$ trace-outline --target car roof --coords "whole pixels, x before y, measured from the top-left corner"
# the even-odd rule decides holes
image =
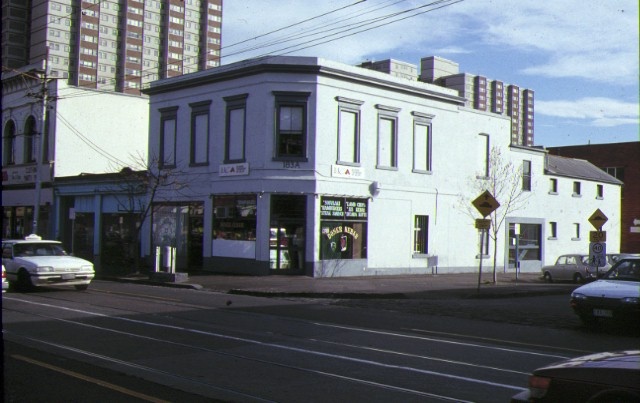
[[[30,234],[23,239],[15,239],[3,240],[2,244],[14,244],[27,243],[31,244],[36,243],[52,243],[61,244],[61,242],[56,240],[44,240],[39,236],[34,234]]]

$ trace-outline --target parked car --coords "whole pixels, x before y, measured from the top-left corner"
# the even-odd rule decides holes
[[[630,257],[636,257],[640,258],[640,253],[616,253],[614,254],[607,254],[607,259],[610,265],[612,266],[616,263],[623,258]]]
[[[536,369],[529,378],[529,389],[512,397],[511,403],[526,402],[588,402],[593,403],[616,402],[640,402],[640,349],[631,351],[605,352],[579,357],[560,362]]]
[[[86,260],[68,255],[59,241],[45,240],[36,235],[30,235],[22,240],[6,240],[2,242],[2,264],[6,267],[7,279],[12,287],[22,291],[26,291],[36,286],[73,286],[79,290],[86,290],[95,275],[93,264]]]
[[[635,323],[640,323],[640,257],[636,258],[623,258],[610,269],[602,279],[582,286],[572,292],[570,302],[572,308],[585,324],[592,325],[600,319],[610,319]]]
[[[572,281],[576,283],[581,283],[588,280],[593,280],[607,272],[611,266],[607,263],[604,267],[597,267],[590,265],[589,259],[589,255],[581,254],[566,254],[558,257],[555,264],[542,267],[541,271],[544,280],[548,282],[559,281]]]
[[[7,282],[5,266],[4,267],[4,263],[2,266],[2,293],[5,293],[9,286],[9,283]]]

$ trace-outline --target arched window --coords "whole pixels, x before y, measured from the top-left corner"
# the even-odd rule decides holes
[[[37,153],[36,128],[36,121],[34,117],[30,116],[25,123],[24,132],[23,132],[25,137],[24,144],[24,161],[28,163],[29,162],[35,162],[37,157]]]
[[[3,165],[10,165],[15,164],[16,129],[13,120],[9,120],[5,126],[3,134]]]

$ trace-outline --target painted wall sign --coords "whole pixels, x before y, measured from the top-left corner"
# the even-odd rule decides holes
[[[346,198],[334,197],[322,197],[321,200],[320,211],[321,219],[351,220],[358,221],[366,221],[368,217],[368,203],[367,199]]]
[[[249,175],[249,163],[239,163],[237,164],[227,164],[219,166],[219,176],[234,176]]]
[[[357,167],[338,165],[332,165],[332,177],[336,177],[354,179],[361,179],[365,177],[365,172],[363,168]]]

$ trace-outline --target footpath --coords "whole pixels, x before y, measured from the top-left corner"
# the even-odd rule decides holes
[[[265,297],[315,298],[363,299],[427,299],[460,298],[507,298],[525,296],[565,294],[576,287],[576,284],[558,283],[545,283],[538,273],[520,273],[517,277],[513,271],[509,273],[498,273],[497,282],[493,285],[491,273],[483,273],[479,288],[477,273],[438,274],[321,278],[277,275],[263,276],[227,275],[208,273],[190,273],[187,280],[182,282],[156,281],[144,274],[102,278],[110,281],[128,282],[158,286],[186,288],[232,294],[250,295]]]

